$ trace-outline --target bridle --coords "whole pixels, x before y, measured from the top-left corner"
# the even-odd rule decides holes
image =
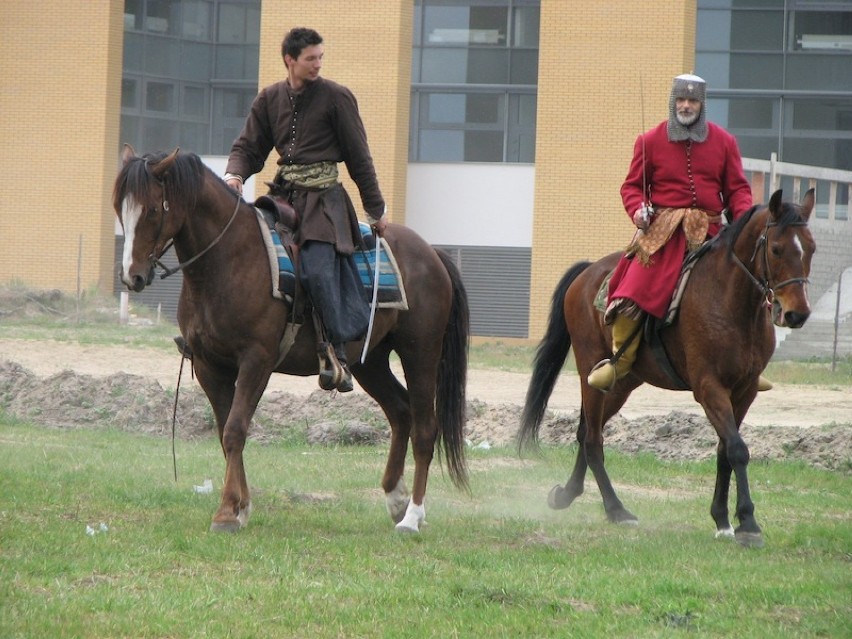
[[[757,278],[734,252],[732,252],[736,265],[741,268],[751,281],[761,292],[766,302],[766,306],[770,307],[775,300],[776,292],[782,288],[794,284],[804,284],[809,282],[809,278],[803,277],[790,278],[772,285],[772,278],[768,255],[768,242],[767,237],[770,227],[778,226],[777,222],[768,221],[756,244],[750,262],[754,264],[758,253],[762,248],[764,276],[762,280]],[[807,226],[807,221],[792,222],[784,226]]]
[[[149,255],[152,271],[157,268],[161,269],[158,278],[163,279],[182,270],[193,263],[204,255],[218,243],[229,229],[236,217],[242,198],[237,196],[234,210],[224,228],[212,242],[193,257],[172,268],[167,267],[161,260],[162,256],[173,246],[174,240],[170,239],[159,253],[153,252]],[[169,203],[165,196],[165,181],[158,180],[163,191],[164,196],[161,207],[155,209],[161,212],[156,239],[154,246],[158,246],[163,230],[166,213],[170,211]]]

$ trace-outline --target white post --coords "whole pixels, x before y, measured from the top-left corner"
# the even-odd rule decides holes
[[[120,293],[120,324],[124,325],[128,323],[129,315],[129,292],[125,291]]]

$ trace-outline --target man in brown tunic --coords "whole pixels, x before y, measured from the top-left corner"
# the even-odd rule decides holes
[[[312,29],[294,28],[284,37],[281,50],[288,78],[262,89],[255,99],[241,133],[232,146],[224,180],[240,193],[244,180],[260,171],[273,148],[279,156],[275,182],[279,192],[284,192],[302,219],[297,238],[300,249],[300,280],[312,302],[344,374],[337,384],[328,382],[333,371],[326,369],[320,371],[320,385],[325,389],[336,388],[343,393],[353,388],[344,348],[344,343],[364,337],[369,319],[369,304],[359,278],[352,254],[361,241],[355,210],[348,195],[338,180],[337,164],[343,162],[359,190],[361,201],[375,233],[381,237],[386,226],[386,206],[380,190],[356,100],[350,89],[319,76],[323,55],[322,37]]]

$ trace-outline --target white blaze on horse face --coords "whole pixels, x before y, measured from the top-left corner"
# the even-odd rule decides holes
[[[133,197],[128,195],[122,203],[122,209],[121,218],[125,236],[122,260],[122,280],[127,284],[129,280],[128,274],[132,263],[132,254],[135,237],[135,229],[141,217],[142,212],[142,208]]]

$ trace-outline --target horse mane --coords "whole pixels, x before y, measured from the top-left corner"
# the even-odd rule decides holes
[[[169,201],[170,205],[185,209],[194,208],[203,185],[205,172],[209,170],[196,153],[178,153],[174,161],[160,181],[151,173],[150,167],[165,159],[170,154],[158,151],[134,158],[123,166],[116,181],[113,197],[116,210],[120,210],[122,201],[129,194],[145,209],[159,206],[162,203],[154,199],[155,185],[161,185],[163,189],[162,198]]]
[[[724,227],[714,239],[714,243],[727,247],[729,251],[732,250],[738,238],[756,212],[766,209],[768,205],[764,204],[759,204],[753,206],[734,222]],[[781,212],[778,218],[775,222],[782,232],[787,226],[794,225],[801,225],[804,221],[797,207],[788,202],[782,202]]]

